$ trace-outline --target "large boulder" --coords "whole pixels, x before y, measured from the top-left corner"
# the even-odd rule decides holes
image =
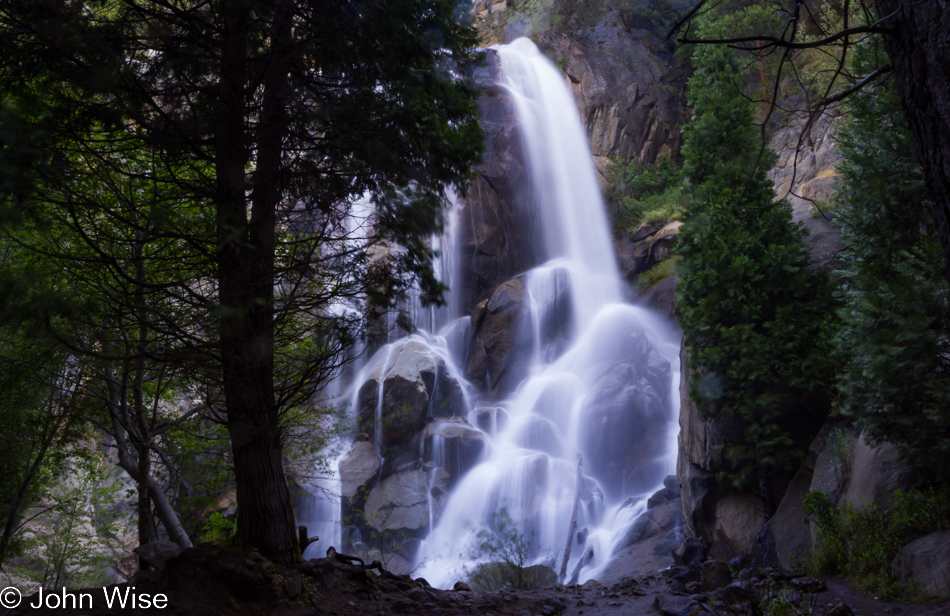
[[[423,460],[425,464],[444,469],[449,475],[451,484],[461,478],[464,474],[478,463],[487,446],[487,442],[483,433],[472,426],[462,416],[448,419],[440,419],[426,426],[423,436]]]
[[[523,376],[525,354],[530,352],[531,346],[525,343],[525,339],[529,334],[523,325],[527,294],[522,278],[518,277],[504,283],[495,289],[490,298],[479,304],[473,313],[471,323],[471,339],[466,369],[468,379],[482,389],[490,392],[496,398],[512,392]]]
[[[427,344],[416,336],[382,348],[371,361],[376,365],[359,388],[359,430],[370,436],[387,459],[392,449],[400,450],[424,427],[429,418],[460,415],[466,412],[463,390],[460,381],[448,374],[445,362]],[[382,418],[381,424],[377,426],[377,414]]]
[[[855,442],[853,448],[850,477],[847,483],[845,498],[860,511],[871,503],[886,509],[890,505],[893,494],[897,489],[904,490],[916,487],[919,483],[920,478],[914,470],[898,461],[898,453],[894,445],[885,442],[875,445],[866,444],[866,434],[862,432]]]
[[[382,460],[371,441],[356,441],[349,451],[339,464],[339,469],[341,480],[341,495],[343,512],[345,517],[352,510],[360,508],[363,504],[369,491],[379,478]]]
[[[414,537],[423,538],[429,530],[430,516],[434,518],[440,512],[444,495],[447,489],[447,474],[443,471],[428,475],[421,471],[413,470],[391,475],[370,491],[362,516],[364,524],[385,539],[384,545],[395,540],[404,541]]]
[[[918,587],[930,595],[942,597],[950,596],[950,530],[944,530],[916,539],[904,547],[899,561],[902,581],[905,585]]]
[[[812,547],[811,533],[808,520],[802,510],[802,503],[810,488],[813,473],[806,468],[802,468],[797,471],[788,487],[775,513],[768,524],[773,537],[779,567],[788,572],[793,571],[808,555]]]
[[[763,503],[757,495],[737,493],[724,495],[715,501],[712,525],[712,540],[710,546],[710,557],[727,560],[752,550],[757,532],[766,521]]]

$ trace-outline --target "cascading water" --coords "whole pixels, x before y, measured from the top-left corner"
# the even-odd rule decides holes
[[[679,335],[664,319],[640,307],[625,304],[606,217],[587,141],[571,94],[561,74],[527,38],[496,48],[500,63],[499,87],[514,105],[531,185],[532,200],[543,235],[542,253],[548,261],[519,278],[524,289],[523,313],[516,324],[523,381],[499,399],[466,382],[461,364],[466,361],[470,319],[459,315],[458,290],[453,287],[454,226],[442,240],[443,278],[453,290],[448,309],[438,313],[415,309],[416,326],[439,334],[420,332],[382,347],[359,374],[349,405],[369,444],[341,465],[345,493],[347,481],[370,491],[364,506],[364,522],[382,534],[390,531],[388,512],[399,510],[401,529],[430,530],[415,555],[416,572],[435,586],[449,586],[491,556],[478,550],[485,531],[498,528],[500,512],[506,512],[516,533],[531,545],[527,564],[543,563],[559,570],[572,514],[577,501],[576,529],[585,529],[572,552],[568,572],[577,567],[580,581],[596,577],[653,492],[674,469],[678,413]],[[414,419],[403,412],[419,399],[424,417]],[[490,392],[494,385],[488,377],[480,386]],[[416,505],[428,518],[415,517]],[[398,493],[396,486],[417,486]]]

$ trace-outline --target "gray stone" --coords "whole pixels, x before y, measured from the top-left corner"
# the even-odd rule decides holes
[[[802,510],[802,502],[811,485],[812,473],[803,468],[798,470],[788,487],[775,513],[769,523],[775,541],[778,564],[784,571],[789,572],[798,569],[798,565],[808,556],[812,547],[809,523]]]
[[[339,466],[341,481],[341,495],[345,512],[355,507],[359,508],[365,500],[366,495],[378,478],[382,461],[371,441],[356,441],[345,457],[340,461]]]
[[[729,494],[717,499],[714,507],[713,540],[710,553],[714,558],[731,558],[742,553],[751,551],[756,533],[766,521],[760,497],[750,494]]]
[[[531,349],[522,339],[527,333],[523,323],[527,293],[521,278],[515,278],[504,283],[495,289],[490,298],[477,306],[472,314],[470,350],[466,365],[466,374],[469,380],[485,391],[491,392],[494,397],[500,397],[514,390],[524,374],[525,362],[520,361]]]
[[[930,595],[941,597],[950,596],[950,530],[943,530],[914,540],[903,548],[900,562],[901,580],[906,585],[916,585]]]
[[[682,515],[678,499],[650,509],[638,516],[627,532],[624,538],[619,544],[619,549],[630,547],[664,531],[670,530],[682,524]]]
[[[430,417],[448,417],[465,413],[464,396],[459,382],[447,373],[445,362],[426,344],[418,338],[413,337],[383,348],[371,360],[370,365],[375,366],[361,386],[359,392],[359,430],[374,440],[381,434],[382,442],[377,444],[386,458],[392,458],[393,448],[398,452],[423,428]],[[377,409],[379,405],[383,425],[377,430]],[[381,401],[379,391],[381,378],[383,391]]]
[[[507,411],[500,407],[484,407],[475,411],[475,421],[478,428],[489,435],[494,435],[503,430],[507,424],[509,419],[509,415]]]
[[[283,576],[283,583],[285,594],[292,600],[300,596],[303,590],[303,580],[300,574],[295,571],[290,571]]]
[[[155,541],[137,547],[133,550],[145,564],[157,570],[162,570],[167,562],[181,554],[182,549],[178,544],[168,541]]]
[[[449,419],[441,419],[427,425],[423,438],[424,447],[423,460],[444,469],[451,478],[451,482],[456,481],[477,464],[487,446],[484,434],[472,426],[461,416]]]
[[[886,509],[890,505],[893,494],[897,489],[906,490],[917,486],[919,482],[918,475],[910,468],[899,462],[896,448],[891,443],[883,443],[876,445],[869,445],[865,442],[866,434],[862,432],[854,445],[850,477],[844,497],[859,511],[871,503]]]
[[[373,489],[368,496],[363,514],[363,519],[367,525],[379,532],[403,531],[410,534],[414,534],[427,530],[429,523],[429,488],[426,475],[420,471],[408,471],[389,476]]]

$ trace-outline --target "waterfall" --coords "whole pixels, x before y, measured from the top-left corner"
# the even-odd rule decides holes
[[[509,398],[492,404],[505,410],[508,418],[503,428],[492,433],[490,454],[455,486],[436,526],[427,538],[417,558],[419,573],[436,586],[449,586],[491,555],[478,551],[486,529],[497,528],[499,511],[506,511],[521,538],[530,544],[529,563],[543,563],[557,569],[567,536],[576,487],[577,457],[582,454],[585,474],[576,528],[587,528],[586,543],[573,549],[568,572],[593,547],[593,560],[581,571],[580,580],[596,577],[627,528],[645,507],[645,500],[675,468],[674,442],[678,419],[679,337],[669,324],[645,309],[621,303],[621,285],[607,220],[588,145],[573,98],[561,73],[528,39],[520,39],[509,45],[496,47],[501,67],[499,84],[514,103],[549,261],[527,273],[533,348],[526,378]],[[651,408],[649,403],[628,411],[662,416],[621,418],[621,424],[666,429],[654,451],[659,459],[643,461],[641,477],[631,486],[611,472],[610,451],[597,451],[597,444],[614,444],[593,434],[598,420],[610,419],[610,408],[598,415],[598,398],[608,387],[604,376],[611,372],[649,379],[635,362],[669,363],[663,408]],[[571,336],[564,351],[543,352],[545,313],[553,310],[565,287],[570,291]],[[627,443],[628,447],[642,446],[643,441]]]
[[[349,395],[351,415],[373,442],[342,473],[371,493],[366,508],[388,473],[408,488],[400,503],[403,528],[429,529],[414,555],[414,572],[436,586],[448,587],[497,555],[484,551],[485,536],[500,529],[525,541],[525,564],[543,564],[559,569],[576,500],[577,531],[568,570],[578,567],[579,581],[597,577],[637,516],[646,509],[646,500],[675,469],[675,436],[678,429],[679,336],[672,325],[647,309],[625,304],[610,231],[589,148],[572,95],[559,71],[528,39],[520,39],[509,45],[495,47],[501,65],[495,87],[504,92],[514,108],[530,183],[532,219],[538,222],[545,261],[518,278],[525,294],[517,341],[520,383],[493,399],[491,378],[476,386],[465,379],[472,318],[462,314],[458,278],[458,225],[476,224],[474,220],[456,220],[460,208],[453,207],[445,235],[437,239],[440,256],[436,269],[452,291],[447,306],[434,311],[411,302],[409,310],[418,332],[383,346],[361,370]],[[419,418],[405,417],[405,409],[420,395]],[[375,518],[365,522],[384,534],[386,524]],[[404,446],[383,450],[405,438]]]

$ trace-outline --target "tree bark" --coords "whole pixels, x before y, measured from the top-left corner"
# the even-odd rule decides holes
[[[944,250],[946,275],[950,281],[950,0],[878,0],[877,5],[881,17],[893,14],[884,24],[892,30],[884,36],[884,43],[892,64],[904,114],[909,124],[930,196],[933,218]]]
[[[274,386],[274,272],[276,212],[281,193],[280,164],[287,124],[285,110],[289,73],[288,56],[293,14],[292,0],[278,0],[274,7],[270,54],[263,78],[263,101],[257,138],[246,127],[250,94],[247,90],[249,6],[237,1],[225,2],[225,30],[220,89],[221,108],[216,157],[218,204],[218,273],[222,318],[219,327],[227,424],[233,451],[238,507],[238,537],[275,561],[291,562],[300,558],[293,511],[283,467],[281,435]],[[252,178],[251,211],[248,221],[246,167],[249,143],[256,146],[256,170]]]

